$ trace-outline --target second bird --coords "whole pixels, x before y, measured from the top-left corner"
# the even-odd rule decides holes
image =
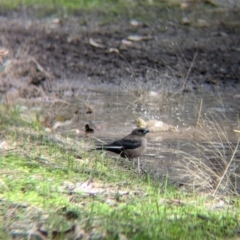
[[[146,122],[141,118],[137,118],[139,119],[136,119],[135,123],[137,127],[145,128],[149,129],[150,132],[162,132],[171,131],[176,132],[178,131],[176,127],[173,126],[168,124],[161,121],[155,120],[150,120]]]

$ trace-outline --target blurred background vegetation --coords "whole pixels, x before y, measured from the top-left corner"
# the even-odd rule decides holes
[[[117,10],[121,10],[121,8],[132,8],[143,5],[144,6],[162,6],[175,7],[179,6],[183,8],[186,7],[207,4],[211,6],[235,7],[240,5],[240,0],[1,0],[0,6],[5,8],[12,9],[22,7],[42,7],[51,8],[62,7],[68,10],[90,9],[99,10],[109,9],[111,8]]]

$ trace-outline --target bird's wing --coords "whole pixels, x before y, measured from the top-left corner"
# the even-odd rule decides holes
[[[114,149],[118,151],[119,152],[121,152],[123,149],[123,145],[118,142],[120,141],[116,141],[114,142],[109,144],[98,146],[94,149],[97,150],[114,150]]]
[[[141,141],[140,141],[133,139],[121,139],[123,140],[116,141],[111,144],[113,146],[121,148],[120,147],[123,149],[133,149],[137,148],[141,146]]]

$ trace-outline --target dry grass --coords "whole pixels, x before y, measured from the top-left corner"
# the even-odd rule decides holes
[[[183,182],[195,189],[207,191],[213,195],[220,193],[223,194],[239,194],[239,189],[240,173],[239,164],[240,138],[230,134],[224,129],[224,127],[226,120],[226,116],[222,113],[222,117],[218,115],[210,114],[208,118],[203,118],[201,113],[202,101],[200,101],[200,109],[195,131],[194,135],[195,143],[190,143],[189,149],[193,149],[191,153],[187,153],[183,151],[178,151],[179,164],[175,167],[183,169],[181,175]]]

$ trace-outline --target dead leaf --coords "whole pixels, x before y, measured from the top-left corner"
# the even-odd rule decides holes
[[[105,48],[105,46],[99,43],[98,43],[91,38],[89,38],[89,44],[94,47],[97,48]]]
[[[128,40],[137,42],[138,41],[149,40],[153,38],[152,36],[147,36],[135,35],[131,35],[127,37]]]
[[[130,46],[132,46],[134,44],[130,41],[125,39],[121,39],[123,40],[121,41],[123,45]]]
[[[111,48],[107,51],[109,51],[109,53],[115,53],[119,54],[120,53],[118,49],[116,48]]]

